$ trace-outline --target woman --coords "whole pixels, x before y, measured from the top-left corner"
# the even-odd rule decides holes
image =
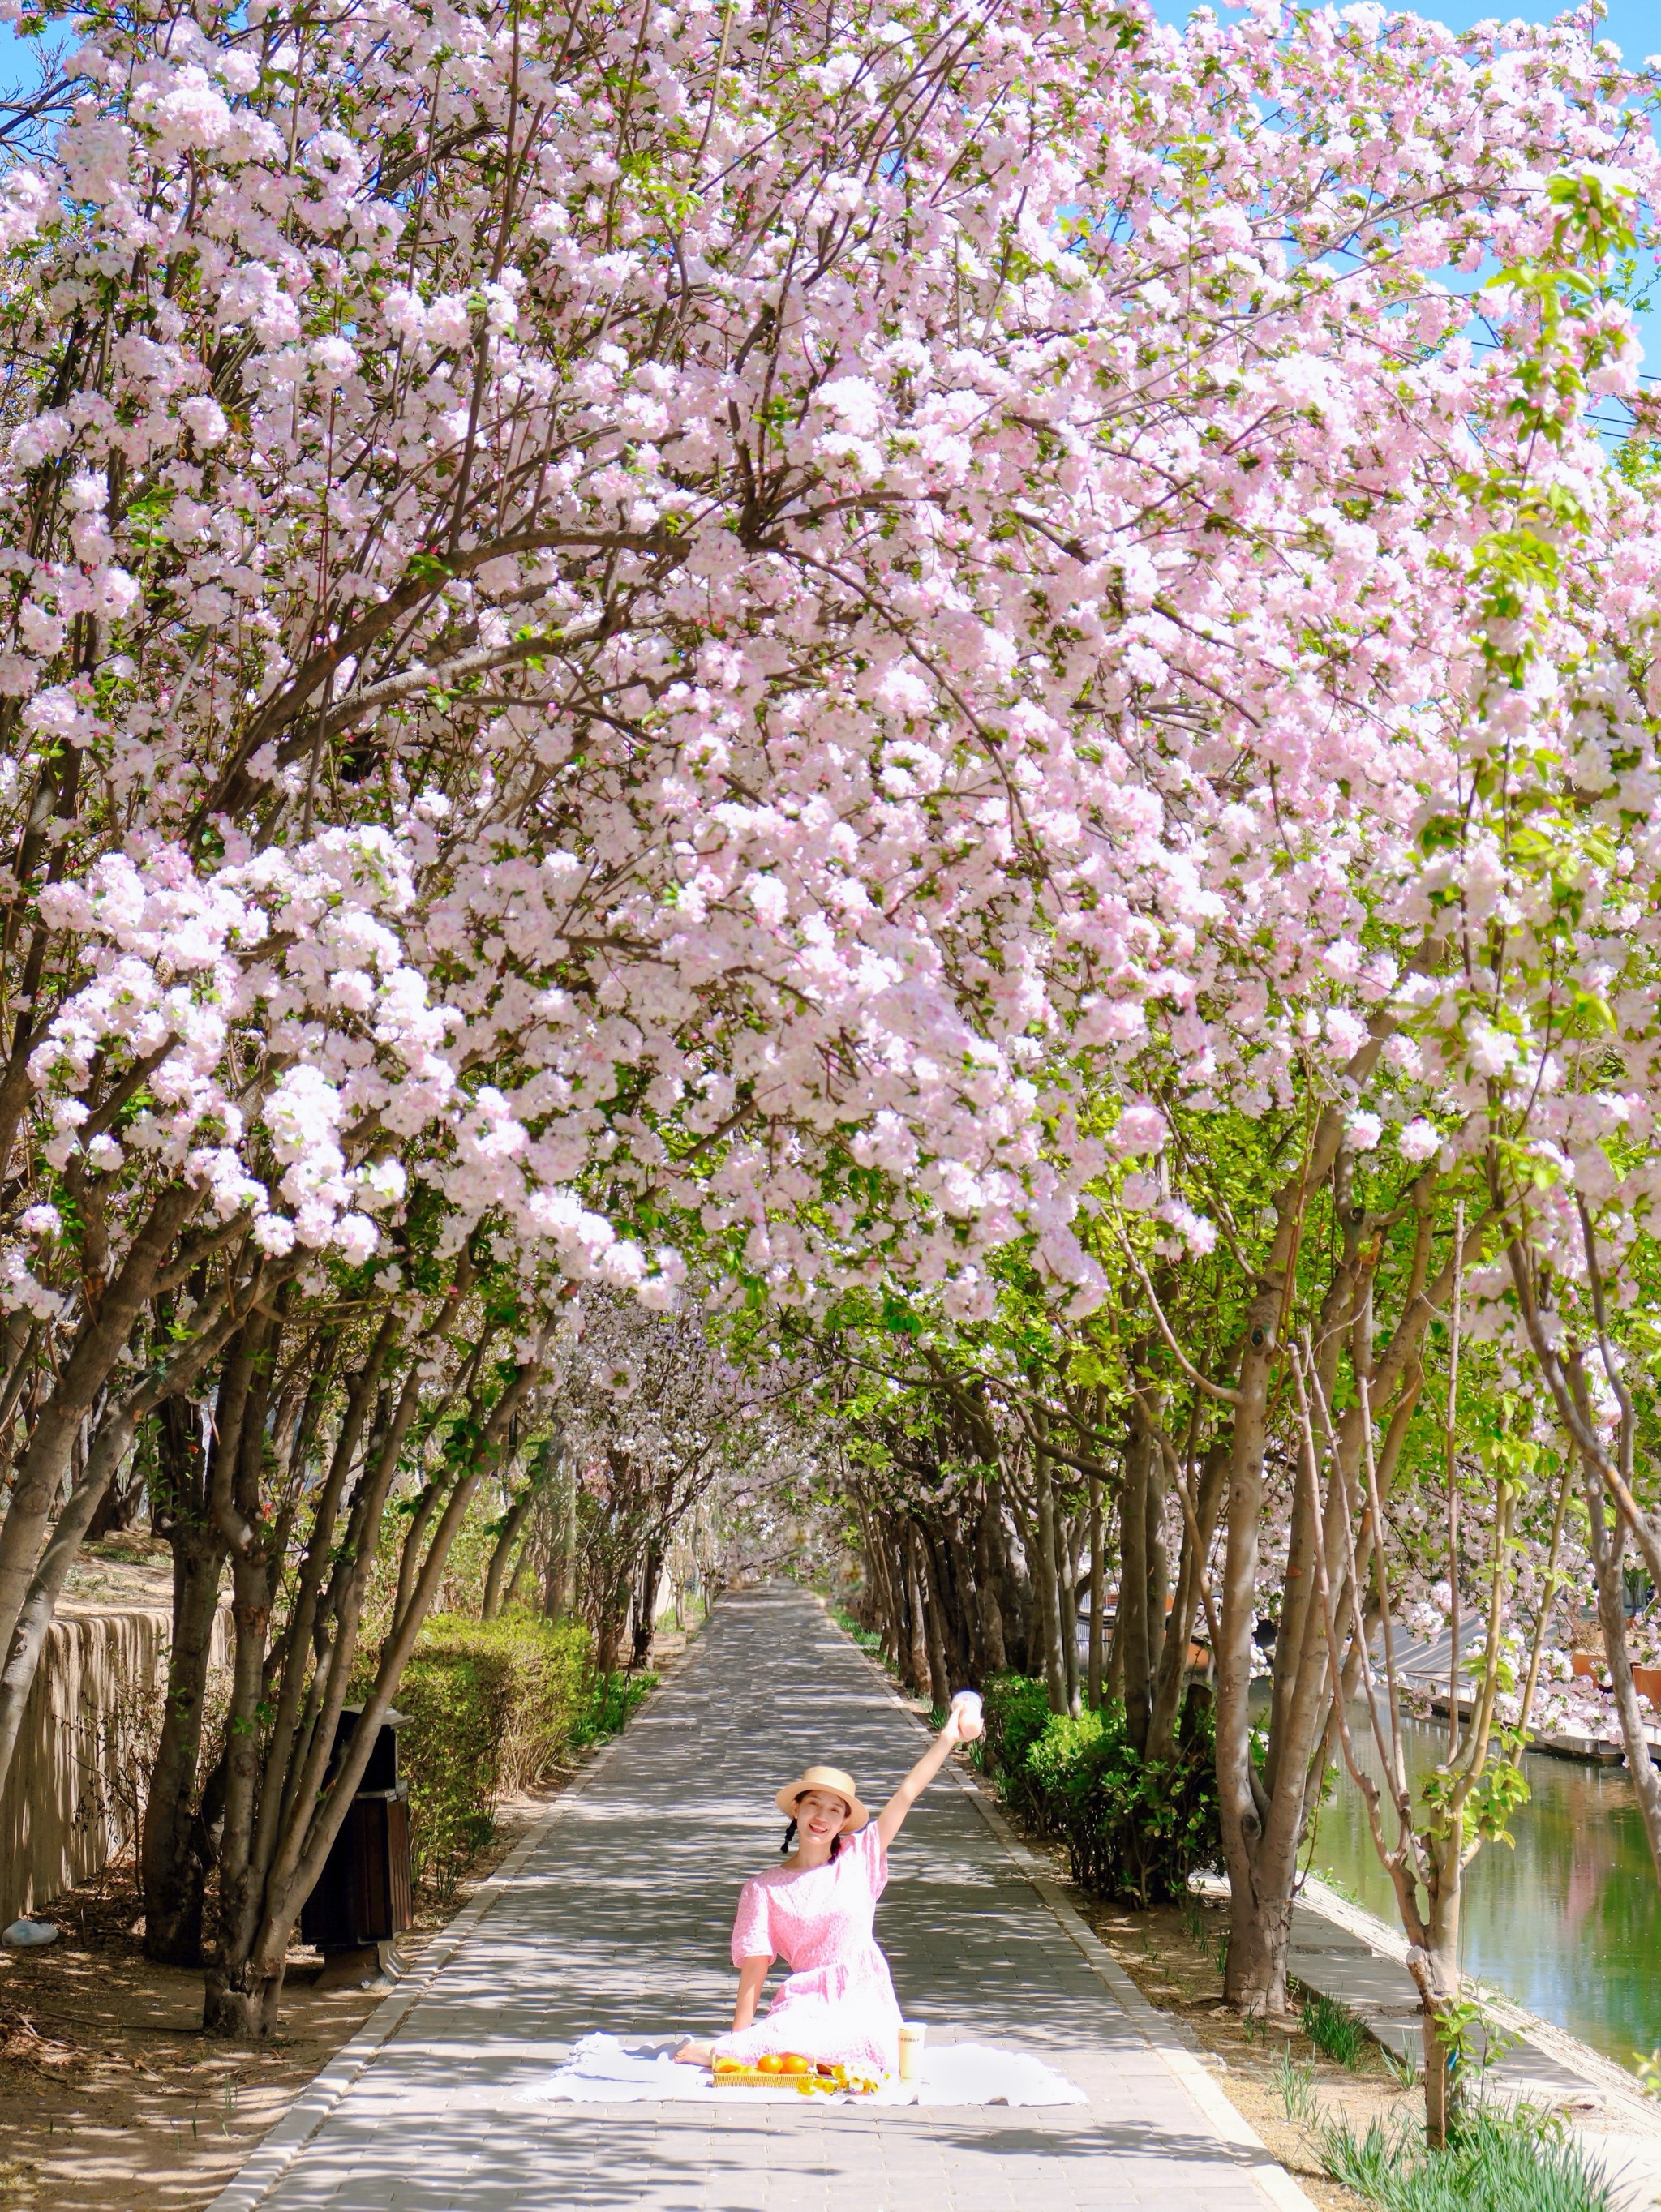
[[[717,2057],[752,2063],[765,2053],[791,2053],[868,2073],[896,2073],[900,2018],[885,1960],[873,1935],[874,1908],[886,1881],[886,1851],[912,1808],[955,1746],[981,1735],[981,1721],[955,1705],[930,1749],[915,1765],[874,1820],[860,1801],[852,1778],[837,1768],[812,1767],[777,1793],[776,1802],[788,1819],[782,1864],[746,1882],[741,1893],[730,1949],[740,1978],[731,2033],[711,2044],[687,2043],[675,2055],[679,2062],[709,2066]],[[755,2018],[760,1991],[775,1958],[782,1956],[792,1969],[763,2021]]]

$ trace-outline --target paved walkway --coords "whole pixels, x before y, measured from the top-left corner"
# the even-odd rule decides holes
[[[222,2212],[605,2212],[623,2206],[665,2212],[1263,2212],[1308,2205],[1189,2054],[1171,2042],[1080,1922],[1049,1909],[970,1790],[950,1772],[936,1783],[898,1840],[877,1925],[905,2013],[932,2029],[1034,2051],[1087,2091],[1087,2106],[967,2112],[801,2105],[582,2106],[527,2103],[517,2095],[593,2028],[645,2035],[724,2027],[734,1990],[727,1944],[739,1881],[774,1858],[781,1831],[772,1791],[813,1759],[848,1765],[878,1804],[924,1747],[915,1723],[857,1650],[802,1593],[778,1587],[723,1602],[673,1678],[514,1860],[418,1992],[397,1995],[217,2202]]]

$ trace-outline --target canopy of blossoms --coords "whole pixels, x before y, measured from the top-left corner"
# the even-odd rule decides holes
[[[934,1277],[1031,1224],[1056,1267],[1087,1277],[1068,1226],[1098,1148],[1034,1145],[1035,1079],[1057,1029],[1113,1066],[1156,1026],[1190,1096],[1272,1100],[1300,1053],[1347,1063],[1409,962],[1361,943],[1369,917],[1424,935],[1423,823],[1458,804],[1480,502],[1460,490],[1510,390],[1510,356],[1474,346],[1451,269],[1526,255],[1549,230],[1541,172],[1588,161],[1634,198],[1651,190],[1654,151],[1607,59],[1556,33],[1481,67],[1445,33],[1334,18],[1288,47],[1274,8],[1177,34],[996,7],[926,24],[860,9],[837,22],[694,9],[539,21],[390,9],[295,25],[255,2],[254,19],[123,18],[76,58],[86,85],[45,169],[11,179],[13,365],[7,486],[14,620],[4,683],[24,963],[9,1121],[47,1121],[41,1172],[76,1175],[116,1254],[161,1181],[185,1174],[220,1222],[253,1218],[259,1247],[371,1259],[417,1173],[462,1224],[490,1217],[568,1270],[669,1293],[681,1267],[666,1228],[690,1206],[736,1265],[797,1296],[885,1176],[891,1264]],[[46,1193],[20,1184],[12,1296],[46,1317],[64,1296]],[[1633,349],[1612,307],[1578,329],[1596,389],[1630,388]],[[1606,516],[1621,574],[1604,610],[1620,629],[1647,572],[1631,517]],[[1372,137],[1355,138],[1367,70],[1395,88]],[[1204,117],[1209,155],[1170,126]],[[1619,741],[1587,728],[1581,767]],[[143,1106],[110,1105],[142,1066]]]
[[[1368,1369],[1404,1450],[1433,1318],[1456,1292],[1502,1391],[1531,1376],[1651,1563],[1618,1316],[1637,1304],[1654,1192],[1657,505],[1621,265],[1661,185],[1645,85],[1574,23],[1455,34],[1371,6],[1296,15],[1268,0],[1188,27],[1025,0],[621,5],[140,5],[88,18],[8,3],[26,30],[73,34],[61,120],[0,186],[6,367],[0,478],[1,1283],[12,1486],[0,1538],[0,1774],[65,1563],[137,1425],[170,1395],[204,1389],[252,1326],[320,1331],[338,1310],[419,1389],[428,1353],[478,1421],[514,1425],[458,1320],[485,1283],[525,1400],[540,1387],[549,1302],[577,1283],[666,1312],[683,1293],[839,1328],[854,1302],[916,1299],[943,1330],[1000,1327],[1012,1268],[1060,1330],[1129,1314],[1126,1357],[1092,1375],[1152,1451],[1176,1392],[1232,1408],[1221,1621],[1235,1656],[1221,1754],[1250,1805],[1244,1692],[1294,1332],[1310,1328],[1308,1385],[1334,1415],[1333,1480],[1361,1480]],[[1589,410],[1618,402],[1639,418],[1628,465],[1611,467]]]

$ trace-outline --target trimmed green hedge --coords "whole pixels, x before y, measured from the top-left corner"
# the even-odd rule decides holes
[[[502,1793],[536,1788],[550,1781],[577,1741],[593,1740],[590,1711],[599,1686],[591,1678],[592,1641],[586,1628],[517,1617],[487,1623],[440,1615],[426,1624],[395,1696],[395,1705],[410,1718],[399,1738],[402,1771],[410,1786],[411,1849],[415,1876],[446,1899],[453,1894],[466,1863],[493,1832],[495,1810]]]
[[[1179,1754],[1173,1761],[1145,1762],[1128,1740],[1123,1708],[1116,1705],[1073,1717],[1051,1713],[1043,1682],[1007,1674],[984,1686],[987,1762],[1002,1796],[1034,1826],[1066,1844],[1074,1878],[1084,1887],[1147,1907],[1183,1893],[1191,1872],[1215,1868],[1221,1859],[1213,1726],[1208,1705],[1196,1701],[1186,1713]]]

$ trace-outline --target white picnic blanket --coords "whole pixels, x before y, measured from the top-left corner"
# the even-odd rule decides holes
[[[519,2093],[525,2100],[602,2102],[719,2100],[728,2105],[774,2101],[800,2102],[804,2093],[792,2087],[717,2089],[705,2069],[673,2063],[674,2042],[632,2041],[596,2033],[580,2039],[558,2070]],[[814,2094],[824,2101],[958,2106],[1066,2105],[1086,2102],[1085,2094],[1042,2062],[1026,2054],[970,2042],[923,2047],[920,2081],[911,2085],[887,2078],[875,2093],[867,2096]]]

